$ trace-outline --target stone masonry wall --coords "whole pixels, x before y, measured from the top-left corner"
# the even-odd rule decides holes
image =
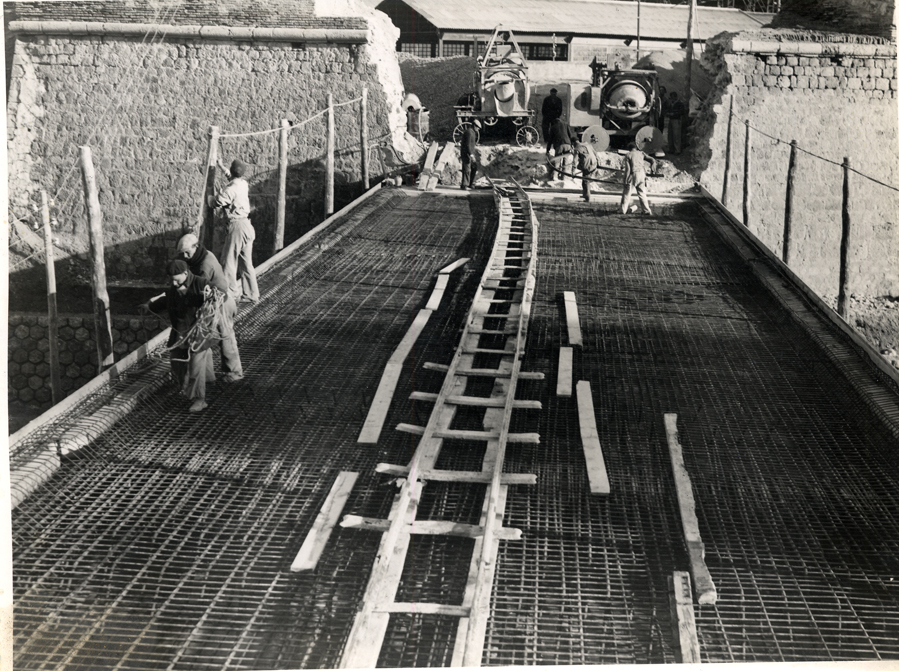
[[[819,295],[835,295],[837,291],[841,232],[842,174],[840,163],[849,156],[852,168],[894,187],[899,186],[899,135],[897,125],[896,46],[853,43],[851,36],[809,37],[802,41],[794,30],[781,42],[779,31],[765,31],[760,34],[723,34],[709,41],[703,64],[717,75],[715,88],[692,128],[692,161],[698,166],[702,181],[714,195],[722,198],[728,128],[728,111],[732,104],[731,149],[726,206],[742,219],[744,149],[747,119],[752,130],[750,228],[770,248],[781,256],[790,141],[796,140],[799,148],[795,180],[796,199],[791,240],[791,266]],[[899,192],[856,174],[850,176],[852,234],[849,265],[852,293],[870,296],[899,295]]]
[[[199,39],[144,40],[111,36],[62,36],[20,34],[16,43],[8,107],[9,187],[11,213],[24,218],[42,189],[55,196],[56,240],[62,255],[86,255],[88,243],[77,147],[91,146],[104,222],[108,276],[112,279],[158,278],[161,271],[155,248],[166,247],[165,234],[171,239],[197,222],[209,126],[218,125],[223,133],[243,133],[279,127],[282,118],[297,124],[325,109],[329,91],[337,104],[359,96],[364,85],[368,86],[368,128],[372,144],[389,137],[403,121],[398,109],[400,78],[391,43],[386,48],[393,59],[393,76],[377,45],[326,45],[261,42],[232,43]],[[287,230],[288,243],[323,219],[325,120],[323,116],[290,133]],[[225,161],[240,156],[250,164],[257,254],[264,259],[273,238],[277,188],[278,132],[241,139],[222,139],[221,150]],[[336,207],[356,197],[361,189],[359,102],[337,109]],[[378,176],[377,152],[372,153],[371,177]]]
[[[47,316],[30,313],[9,314],[8,347],[8,402],[42,410],[51,407],[50,357]],[[93,315],[66,315],[59,318],[59,349],[61,388],[65,397],[97,375],[97,356]],[[145,343],[168,326],[167,321],[152,317],[118,317],[113,319],[112,330],[114,357],[119,360]]]
[[[837,31],[844,33],[857,33],[895,39],[895,19],[896,3],[892,0],[783,0],[781,8],[771,25],[776,28],[785,28],[800,27],[806,29]]]

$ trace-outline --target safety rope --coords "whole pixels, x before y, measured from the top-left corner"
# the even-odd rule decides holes
[[[561,175],[575,179],[580,179],[596,183],[611,184],[619,186],[623,185],[623,181],[619,181],[603,180],[585,176],[581,174],[577,175],[565,172],[556,167],[547,157],[546,163],[551,169]],[[622,173],[623,171],[619,169],[603,166],[597,166],[597,170],[605,170],[617,173]]]
[[[220,134],[218,138],[235,138],[262,135],[282,131],[281,127],[244,133],[238,133]],[[317,118],[322,116],[328,112],[330,108],[326,108],[318,113],[302,121],[293,123],[288,127],[288,131],[299,127]],[[340,103],[333,104],[333,108],[343,107],[341,106],[349,105],[362,100],[362,96]]]
[[[224,339],[223,333],[234,326],[227,323],[224,312],[228,299],[228,295],[208,284],[204,289],[204,301],[198,310],[194,324],[173,344],[160,349],[159,354],[187,347],[188,355],[186,359],[179,359],[172,357],[172,361],[189,361],[192,354],[210,348],[210,341],[219,341]],[[163,317],[151,309],[150,312],[159,317]]]

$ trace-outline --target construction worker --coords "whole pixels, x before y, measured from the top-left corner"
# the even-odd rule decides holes
[[[624,215],[630,210],[632,197],[635,190],[646,215],[652,215],[646,191],[646,179],[645,162],[649,162],[654,173],[655,169],[655,160],[636,147],[636,143],[630,142],[629,147],[630,151],[625,156],[623,165],[624,181],[624,187],[621,200],[621,210]]]
[[[665,112],[666,124],[668,127],[668,149],[669,153],[678,154],[682,151],[682,142],[683,120],[685,109],[684,103],[678,99],[678,94],[673,91],[669,95],[669,101]]]
[[[557,95],[557,88],[551,88],[549,97],[544,99],[541,110],[541,121],[543,137],[547,144],[547,154],[551,146],[549,139],[549,128],[552,121],[561,117],[563,112],[563,102]]]
[[[598,167],[598,161],[592,145],[582,142],[577,142],[575,146],[575,153],[577,157],[577,166],[581,173],[582,180],[583,198],[586,202],[590,202],[590,181]]]
[[[573,171],[574,157],[572,153],[574,143],[569,125],[562,118],[557,118],[550,123],[549,130],[549,143],[546,154],[549,158],[549,144],[554,148],[554,157],[549,159],[550,165],[548,172],[548,181],[553,181],[554,171],[559,172],[559,177],[563,179],[565,174],[571,175]]]
[[[475,118],[472,123],[466,125],[463,131],[460,146],[460,153],[462,168],[461,189],[466,190],[473,188],[478,165],[477,160],[476,148],[478,139],[478,132],[481,127],[481,121]]]
[[[244,178],[248,166],[238,158],[232,162],[230,170],[219,163],[220,167],[230,181],[214,196],[210,196],[210,206],[222,209],[227,219],[227,230],[221,255],[224,272],[227,279],[231,296],[238,302],[259,302],[259,292],[252,257],[252,248],[256,233],[250,221],[249,185]]]
[[[171,324],[168,346],[171,350],[171,365],[181,390],[192,402],[189,411],[193,413],[206,409],[206,382],[215,380],[211,348],[212,338],[204,338],[193,329],[198,320],[198,312],[207,300],[213,299],[215,290],[204,278],[192,274],[185,260],[177,259],[169,262],[166,269],[170,282],[165,294],[140,306],[141,312],[158,312],[167,307]],[[220,296],[218,300],[223,301],[224,297]]]
[[[221,364],[224,375],[223,380],[227,382],[236,382],[244,377],[234,329],[234,320],[237,310],[236,304],[229,294],[229,286],[222,268],[215,256],[203,246],[195,235],[187,234],[178,241],[177,254],[186,261],[191,272],[198,277],[203,277],[210,284],[221,291],[227,297],[224,304],[222,318],[217,324],[217,333],[220,343]]]

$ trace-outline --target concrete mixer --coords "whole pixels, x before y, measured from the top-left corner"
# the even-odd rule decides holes
[[[603,151],[613,144],[619,147],[625,146],[632,140],[644,145],[644,149],[653,153],[663,148],[662,134],[658,127],[661,114],[661,97],[659,92],[657,72],[649,70],[610,68],[594,59],[591,65],[593,80],[591,85],[572,84],[559,86],[563,99],[568,101],[568,123],[576,130],[598,151]]]
[[[530,93],[527,62],[511,30],[497,26],[483,55],[478,59],[476,77],[477,92],[463,96],[455,107],[457,124],[453,132],[454,141],[459,141],[466,126],[479,118],[485,128],[514,132],[516,141],[521,147],[538,143],[539,134],[534,124],[537,113],[529,108]]]

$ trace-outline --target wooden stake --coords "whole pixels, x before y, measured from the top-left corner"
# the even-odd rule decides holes
[[[45,244],[47,284],[48,312],[49,320],[48,334],[50,361],[51,387],[52,401],[54,405],[62,399],[58,336],[59,323],[57,307],[54,252],[48,200],[46,192],[42,190],[41,194],[42,210]]]
[[[362,177],[364,189],[368,191],[370,182],[369,167],[367,121],[367,105],[368,87],[364,86],[362,92],[360,120],[361,164]]]
[[[786,192],[782,257],[783,262],[788,265],[790,260],[790,244],[795,195],[795,181],[797,150],[797,140],[792,140],[791,144]]]
[[[282,119],[279,140],[279,183],[277,213],[277,219],[275,231],[273,252],[276,253],[282,249],[284,245],[285,226],[286,216],[286,190],[288,159],[288,146],[289,122],[287,119]]]
[[[850,282],[848,265],[849,258],[851,223],[850,216],[850,185],[849,181],[850,159],[845,157],[842,165],[843,177],[843,192],[841,213],[842,217],[842,229],[840,249],[838,312],[845,320],[848,315],[848,298],[850,294]]]
[[[690,0],[688,18],[686,45],[686,78],[685,83],[686,89],[685,98],[685,102],[687,109],[687,114],[681,125],[681,131],[682,135],[681,142],[682,147],[686,147],[687,129],[690,119],[689,115],[690,103],[692,96],[692,74],[693,52],[693,36],[695,28],[696,0]]]
[[[82,146],[81,151],[81,159],[84,193],[89,222],[89,234],[92,263],[92,280],[94,311],[95,334],[98,356],[98,373],[114,364],[111,329],[109,299],[106,284],[102,222],[102,213],[100,206],[90,146]]]
[[[326,183],[325,206],[325,217],[330,216],[334,211],[334,175],[335,167],[334,163],[335,157],[335,109],[333,103],[333,95],[329,92],[328,100],[327,150],[326,163]]]
[[[733,95],[731,95],[729,102],[727,131],[724,172],[722,189],[721,202],[727,209],[729,194],[728,189],[730,177],[731,156],[732,148],[732,131],[733,109]]]
[[[212,249],[212,209],[208,203],[209,197],[214,195],[215,187],[216,165],[218,161],[218,147],[219,127],[210,125],[205,171],[206,175],[196,228],[193,232],[207,248]]]
[[[746,228],[749,228],[750,199],[751,195],[750,183],[751,173],[751,129],[748,120],[745,121],[746,132],[745,141],[744,164],[743,204],[743,223]]]

